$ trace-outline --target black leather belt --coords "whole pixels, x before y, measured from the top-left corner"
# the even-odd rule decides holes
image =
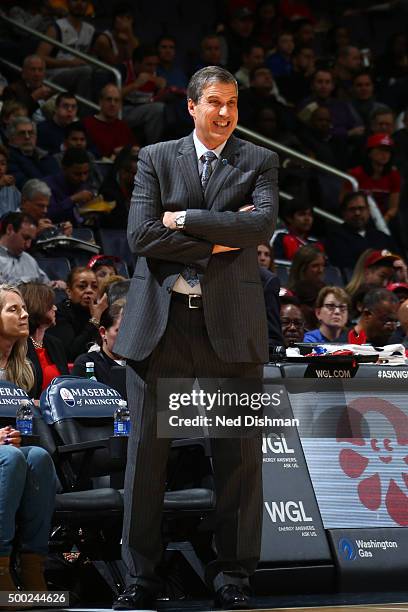
[[[202,296],[197,294],[184,294],[177,292],[172,292],[172,300],[182,303],[191,309],[203,309],[202,300]]]

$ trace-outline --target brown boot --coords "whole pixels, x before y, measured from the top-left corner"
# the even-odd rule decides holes
[[[20,575],[23,588],[28,591],[49,591],[44,576],[44,569],[45,557],[34,553],[21,553],[20,558],[20,568],[21,570]]]
[[[0,557],[0,591],[5,591],[12,592],[16,591],[16,587],[12,579],[10,572],[10,557]],[[0,610],[6,610],[17,609],[15,608],[7,607],[5,604],[4,606],[0,606]]]

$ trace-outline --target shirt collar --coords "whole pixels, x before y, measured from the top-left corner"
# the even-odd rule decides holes
[[[194,130],[193,135],[193,139],[195,147],[198,160],[200,160],[201,156],[207,151],[209,150],[198,138],[196,132],[196,130]],[[227,141],[222,142],[217,148],[210,150],[219,158],[225,146]]]

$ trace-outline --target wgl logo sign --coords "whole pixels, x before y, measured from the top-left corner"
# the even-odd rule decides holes
[[[356,559],[357,555],[355,547],[351,540],[347,538],[340,538],[338,545],[338,549],[340,554],[344,559],[348,561],[352,561]]]

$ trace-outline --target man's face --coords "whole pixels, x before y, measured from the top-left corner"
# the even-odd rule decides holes
[[[277,126],[277,119],[275,111],[271,108],[265,108],[260,111],[257,121],[257,131],[261,132],[265,136],[273,138],[276,134]]]
[[[65,178],[69,185],[73,187],[80,187],[84,183],[86,183],[89,177],[89,169],[90,171],[89,163],[82,164],[74,164],[69,167],[63,168]]]
[[[214,149],[224,142],[230,137],[236,126],[238,121],[237,92],[235,84],[231,83],[216,82],[208,84],[204,89],[200,98],[197,103],[190,99],[188,101],[188,109],[190,114],[194,120],[197,136],[202,143],[210,149]]]
[[[104,90],[103,95],[100,100],[100,104],[101,114],[108,120],[112,121],[118,118],[121,108],[121,96],[119,91],[116,86],[107,86]]]
[[[306,72],[310,73],[314,70],[315,58],[315,53],[313,49],[309,48],[304,48],[293,58],[293,62],[296,68],[302,72]]]
[[[282,305],[280,312],[282,333],[286,347],[298,342],[302,342],[304,335],[304,320],[303,315],[299,307],[290,303],[289,305]]]
[[[381,301],[370,311],[367,310],[363,312],[364,316],[360,320],[362,326],[367,336],[367,340],[371,343],[377,346],[382,346],[388,343],[390,336],[395,330],[398,321],[397,314],[399,303],[394,303],[386,301]]]
[[[353,90],[355,98],[359,100],[368,100],[373,96],[374,90],[373,82],[370,76],[365,74],[359,76],[354,79],[353,84]]]
[[[292,216],[288,218],[288,224],[293,231],[301,233],[301,234],[310,232],[313,222],[313,213],[311,208],[300,211],[295,212]]]
[[[349,202],[346,209],[343,212],[343,219],[349,226],[358,231],[365,229],[367,225],[370,218],[370,213],[368,205],[366,201],[363,197],[359,196]]]
[[[329,109],[323,107],[319,107],[312,115],[311,120],[311,127],[322,134],[327,135],[330,131],[332,124],[331,119],[331,115]]]
[[[64,127],[68,125],[74,121],[76,117],[78,108],[77,103],[75,98],[63,98],[60,103],[55,109],[54,118],[55,122],[60,126]]]
[[[371,123],[371,129],[373,133],[385,133],[390,135],[394,132],[395,128],[395,123],[393,114],[389,113],[383,113],[385,114],[380,114],[375,117]]]
[[[85,17],[88,3],[88,0],[68,0],[68,4],[69,14],[72,16],[76,18],[80,18]]]
[[[36,227],[28,222],[23,222],[19,230],[15,232],[11,223],[6,230],[6,239],[4,243],[10,253],[15,256],[19,256],[23,251],[27,251],[31,247],[32,241],[36,236]]]
[[[18,125],[15,133],[10,139],[10,143],[21,151],[25,155],[31,156],[35,148],[37,139],[36,132],[34,126],[31,122],[26,123],[22,123]]]
[[[393,277],[393,269],[392,265],[376,265],[368,267],[365,271],[365,283],[373,286],[385,288],[391,281]]]
[[[175,42],[170,39],[163,39],[158,46],[159,60],[167,63],[171,63],[175,60],[176,50]]]
[[[74,131],[70,132],[69,136],[65,141],[65,148],[73,148],[86,149],[87,147],[86,135],[83,131],[77,130],[79,131]]]
[[[203,62],[209,65],[219,65],[221,62],[221,45],[219,39],[216,37],[211,37],[203,39],[201,46],[201,55]]]
[[[333,79],[331,73],[323,71],[318,71],[313,79],[312,88],[313,91],[317,97],[322,99],[326,99],[330,97],[332,93],[334,88],[334,84]]]
[[[139,72],[143,72],[154,75],[156,74],[157,68],[159,64],[159,59],[158,55],[150,55],[143,57],[143,58],[139,65]]]
[[[282,34],[278,39],[277,46],[278,50],[284,54],[287,55],[291,55],[294,49],[294,42],[293,35],[289,34]]]
[[[21,204],[21,208],[24,213],[28,214],[38,221],[41,219],[46,218],[49,204],[49,197],[41,194],[35,194],[33,198],[29,199],[23,197]]]
[[[253,32],[254,24],[254,19],[250,16],[242,18],[234,18],[231,22],[231,29],[242,38],[249,38]]]
[[[264,67],[259,67],[256,71],[251,82],[251,86],[257,91],[263,94],[266,94],[270,92],[273,86],[273,77],[271,72],[268,68]]]
[[[23,81],[27,84],[30,89],[36,89],[42,86],[45,75],[45,64],[41,58],[34,58],[27,61],[22,70],[21,74]]]
[[[355,47],[351,47],[348,53],[345,57],[343,61],[344,66],[353,73],[354,73],[361,69],[362,65],[362,58],[361,53],[359,49]]]
[[[265,56],[264,51],[262,47],[253,47],[250,51],[244,58],[244,63],[246,67],[250,70],[254,69],[255,67],[260,66],[264,63]]]

